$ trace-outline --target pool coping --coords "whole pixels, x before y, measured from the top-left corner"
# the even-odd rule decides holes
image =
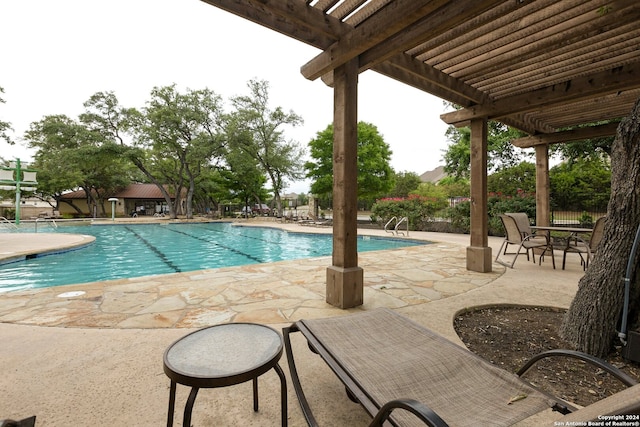
[[[95,240],[94,236],[80,234],[58,233],[0,233],[0,247],[4,248],[0,252],[0,265],[21,261],[31,257],[53,254],[81,248],[92,244]]]

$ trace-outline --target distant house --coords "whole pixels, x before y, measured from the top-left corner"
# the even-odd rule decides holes
[[[108,196],[104,197],[104,212],[111,214],[111,205],[108,201],[109,198],[116,198],[119,200],[115,204],[115,212],[116,216],[127,216],[135,214],[139,216],[144,215],[151,215],[163,213],[168,213],[168,207],[166,201],[158,187],[154,184],[131,184],[122,190]],[[60,215],[66,214],[77,216],[79,212],[70,205],[76,206],[85,216],[102,216],[102,211],[100,208],[98,212],[91,212],[87,203],[87,197],[84,190],[80,190],[64,194],[60,199]],[[175,197],[172,197],[172,202],[175,203]]]
[[[420,177],[421,182],[430,182],[435,184],[449,175],[444,171],[444,166],[440,166],[430,171],[424,172]]]

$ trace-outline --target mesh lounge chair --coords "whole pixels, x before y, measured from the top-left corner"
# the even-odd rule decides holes
[[[439,427],[450,426],[510,426],[537,414],[553,415],[550,408],[564,415],[577,409],[565,402],[538,390],[519,377],[539,360],[549,357],[574,357],[595,365],[616,377],[631,388],[626,390],[625,398],[610,401],[608,406],[600,406],[595,413],[586,413],[594,419],[605,414],[640,411],[640,385],[634,387],[635,381],[624,373],[600,360],[578,352],[559,350],[544,353],[533,359],[515,375],[497,367],[407,318],[388,309],[382,308],[357,314],[323,319],[301,320],[283,329],[284,342],[293,385],[306,420],[311,427],[318,425],[303,391],[294,359],[291,337],[294,332],[301,332],[312,351],[320,355],[346,387],[348,396],[361,404],[373,418],[372,426],[392,424],[399,426],[423,425]],[[583,421],[581,409],[573,414]],[[564,419],[559,413],[554,418]]]
[[[512,268],[521,252],[522,248],[526,250],[527,258],[529,261],[529,251],[535,263],[535,249],[543,249],[538,260],[540,265],[543,258],[547,251],[550,251],[553,267],[555,270],[555,260],[553,250],[553,246],[548,236],[537,236],[533,234],[524,236],[516,221],[512,216],[506,215],[499,215],[503,224],[505,232],[505,238],[496,256],[495,261]],[[509,264],[499,260],[503,247],[505,247],[505,254],[507,244],[517,245],[518,247],[512,262]]]
[[[584,270],[588,267],[590,259],[593,257],[602,238],[604,233],[604,226],[606,221],[606,217],[600,217],[594,225],[590,240],[586,241],[577,236],[573,236],[568,241],[567,246],[564,250],[562,268],[564,271],[567,253],[579,253],[581,260],[581,264]],[[584,253],[586,256],[582,257]]]

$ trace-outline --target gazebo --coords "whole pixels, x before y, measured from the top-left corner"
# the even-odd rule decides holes
[[[517,147],[535,147],[537,178],[537,225],[549,225],[548,145],[615,134],[617,123],[583,126],[626,116],[640,95],[640,6],[636,0],[272,0],[202,0],[207,3],[320,49],[320,53],[301,66],[302,76],[313,80],[319,78],[334,89],[334,174],[333,251],[332,264],[327,270],[327,303],[344,308],[363,304],[363,270],[358,265],[356,237],[357,226],[356,169],[357,149],[357,97],[359,72],[372,70],[453,103],[461,109],[440,116],[447,124],[471,127],[471,234],[467,254],[467,269],[480,272],[491,272],[492,256],[488,241],[487,196],[487,120],[496,120],[525,132],[531,136],[513,141]]]

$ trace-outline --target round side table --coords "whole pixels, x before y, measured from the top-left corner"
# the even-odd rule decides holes
[[[177,383],[192,387],[185,408],[183,418],[183,426],[190,427],[192,409],[198,392],[200,388],[214,388],[230,386],[253,380],[253,389],[254,411],[258,411],[258,377],[272,369],[278,374],[281,384],[281,400],[282,426],[287,426],[287,405],[286,382],[284,374],[278,363],[283,351],[283,341],[279,333],[272,328],[263,325],[248,323],[232,323],[207,327],[186,335],[172,344],[164,353],[164,371],[171,381],[167,426],[172,427],[174,415],[176,387]]]

